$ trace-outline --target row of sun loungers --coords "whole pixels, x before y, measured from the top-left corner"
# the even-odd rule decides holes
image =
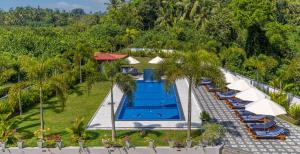
[[[238,99],[234,97],[235,95],[235,91],[229,90],[225,92],[223,92],[216,88],[213,84],[213,83],[206,79],[207,80],[201,80],[203,81],[201,84],[206,87],[207,91],[212,92],[214,92],[216,97],[221,100],[224,100],[227,105],[232,109],[234,109],[234,110],[236,114],[239,118],[242,123],[244,123],[247,128],[247,129],[251,134],[254,139],[277,139],[284,140],[286,137],[284,128],[277,126],[275,121],[269,118],[265,115],[257,115],[251,112],[245,110],[245,105],[249,104],[251,102]]]

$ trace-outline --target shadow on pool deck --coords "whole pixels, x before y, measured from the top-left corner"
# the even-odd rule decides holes
[[[137,128],[142,128],[153,129],[158,127],[162,127],[161,126],[160,124],[156,124],[144,125],[142,123],[138,122],[134,122],[134,127]]]

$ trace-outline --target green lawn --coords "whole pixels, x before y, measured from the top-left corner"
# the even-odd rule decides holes
[[[45,128],[51,128],[51,133],[55,134],[57,133],[62,135],[63,141],[65,146],[76,145],[78,143],[72,143],[69,135],[65,130],[65,128],[70,127],[72,121],[77,117],[85,117],[85,124],[87,124],[97,109],[104,98],[107,94],[110,86],[108,82],[101,82],[96,84],[93,88],[89,96],[86,94],[84,85],[79,85],[76,90],[73,90],[73,93],[69,95],[64,111],[61,111],[61,106],[59,102],[57,102],[55,98],[49,101],[44,105],[45,117]],[[39,105],[37,105],[25,112],[23,121],[18,125],[17,131],[21,133],[25,136],[25,142],[26,146],[36,146],[37,139],[33,136],[33,132],[39,128]],[[162,131],[156,131],[150,130],[146,132],[148,137],[153,138],[157,141],[157,145],[167,145],[165,140],[169,136],[176,136],[178,139],[183,141],[186,137],[186,131],[174,131],[170,130]],[[140,146],[147,144],[139,131],[117,131],[117,136],[120,140],[125,136],[129,136],[135,146]],[[88,131],[88,138],[86,142],[87,146],[101,146],[101,138],[105,135],[110,136],[112,131],[100,131]],[[194,139],[198,139],[199,134],[200,132],[195,130],[193,133]]]

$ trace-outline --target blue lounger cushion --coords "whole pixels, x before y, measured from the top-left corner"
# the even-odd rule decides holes
[[[201,84],[205,85],[206,84],[211,84],[213,82],[211,80],[207,79],[202,79],[201,82]]]
[[[231,103],[232,108],[237,109],[245,109],[245,104],[241,103]]]
[[[266,138],[271,137],[269,138],[275,137],[277,136],[285,133],[285,129],[281,127],[277,127],[277,128],[273,130],[263,131],[254,131],[257,137]]]
[[[234,97],[235,96],[235,92],[233,91],[229,91],[227,92],[218,92],[216,93],[218,97],[219,96],[221,98],[227,98]]]
[[[245,116],[241,116],[241,120],[242,118],[243,122],[247,122],[245,123],[250,122],[255,122],[261,120],[267,116],[264,115],[249,115]]]
[[[235,111],[241,116],[254,115],[254,113],[247,111],[243,109],[239,109]]]
[[[276,125],[276,122],[272,120],[271,121],[264,123],[248,123],[247,126],[251,129],[255,130],[256,129],[267,129],[272,127]]]

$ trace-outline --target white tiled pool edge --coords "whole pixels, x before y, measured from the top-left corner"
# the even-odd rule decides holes
[[[187,110],[188,88],[188,84],[187,80],[183,79],[184,80],[177,80],[176,83],[177,89],[183,112],[186,121],[116,121],[116,129],[122,130],[129,129],[138,129],[142,128],[155,129],[185,129],[187,121]],[[105,130],[109,130],[111,129],[110,106],[109,101],[110,103],[110,92],[105,98],[88,124],[87,129],[90,130],[96,130],[100,129]],[[201,125],[201,121],[199,117],[201,109],[194,94],[192,94],[192,128],[197,128]],[[116,86],[114,86],[113,91],[114,91],[115,111],[116,112],[120,104],[123,94],[123,92]]]

